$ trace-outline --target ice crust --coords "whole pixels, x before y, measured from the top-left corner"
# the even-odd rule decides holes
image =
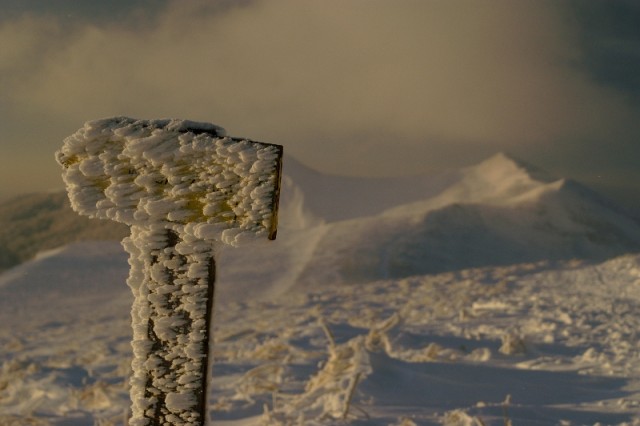
[[[127,282],[134,295],[132,314],[133,339],[132,344],[134,355],[131,383],[132,412],[131,425],[148,425],[150,420],[159,418],[173,425],[199,424],[198,401],[202,396],[202,381],[207,372],[205,358],[208,328],[207,314],[210,268],[213,254],[209,242],[203,241],[189,243],[188,255],[180,254],[179,248],[184,242],[170,246],[170,231],[161,225],[143,227],[131,226],[131,235],[122,242],[129,255],[130,274]]]
[[[212,124],[181,120],[140,120],[124,117],[115,117],[88,122],[74,134],[65,139],[62,149],[56,153],[56,159],[64,168],[63,176],[72,206],[78,213],[92,217],[113,220],[131,225],[162,223],[169,226],[191,224],[183,229],[197,238],[237,245],[246,240],[266,237],[275,227],[274,205],[277,201],[279,183],[277,169],[280,165],[281,146],[227,137],[223,129]]]
[[[212,302],[215,270],[213,265],[214,242],[219,241],[233,245],[256,238],[275,237],[276,216],[282,150],[279,146],[226,137],[222,128],[211,124],[179,120],[138,121],[124,116],[89,122],[67,139],[55,158],[64,168],[63,176],[73,209],[83,215],[122,222],[130,226],[132,234],[123,240],[123,246],[129,254],[130,273],[127,282],[134,295],[132,311],[133,354],[131,386],[132,414],[129,424],[133,426],[156,424],[201,425],[207,369],[206,361],[209,327],[208,304]]]

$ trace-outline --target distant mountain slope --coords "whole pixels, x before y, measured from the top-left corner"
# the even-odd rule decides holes
[[[399,204],[422,198],[426,194],[437,192],[446,185],[451,176],[404,178],[363,178],[326,175],[304,166],[292,157],[285,157],[283,187],[281,197],[280,230],[307,229],[321,223],[372,215]],[[114,222],[88,219],[72,212],[65,191],[51,193],[28,194],[4,201],[0,206],[0,271],[32,258],[37,252],[80,240],[120,240],[129,233],[127,228]]]
[[[504,154],[498,154],[477,165],[441,175],[394,178],[357,178],[326,175],[308,168],[290,157],[285,158],[278,240],[239,249],[219,248],[220,281],[235,291],[242,291],[243,283],[260,279],[274,283],[270,290],[284,291],[300,282],[311,286],[342,282],[358,282],[486,266],[577,258],[597,261],[632,252],[640,252],[640,224],[620,210],[612,203],[574,181],[555,178],[523,162]],[[127,228],[113,223],[86,219],[72,212],[63,193],[24,196],[0,207],[0,267],[6,267],[30,257],[38,251],[82,239],[120,239],[127,234]]]
[[[66,194],[62,192],[23,195],[6,201],[0,207],[0,271],[31,258],[39,251],[50,249],[76,241],[85,240],[121,240],[128,232],[127,227],[112,222],[97,220],[92,220],[80,216],[71,210]]]
[[[393,207],[435,196],[461,178],[461,171],[453,170],[437,175],[423,175],[403,177],[350,177],[324,174],[307,167],[291,157],[285,157],[284,166],[284,190],[282,194],[282,208],[287,209],[303,200],[304,211],[308,218],[320,219],[326,222],[332,222],[375,215]],[[282,222],[282,226],[289,227],[298,222],[288,212],[284,214],[290,219]]]
[[[565,260],[577,258],[597,261],[640,250],[640,225],[593,192],[575,182],[562,179],[556,180],[500,153],[481,164],[463,170],[459,180],[433,197],[396,207],[374,217],[332,224],[319,242],[311,261],[299,278],[307,284],[326,282],[333,274],[356,282],[448,271],[483,266],[493,266],[547,260]]]
[[[261,275],[267,280],[280,282],[283,292],[297,282],[312,287],[334,283],[365,282],[378,279],[395,278],[477,267],[505,265],[545,260],[556,261],[576,258],[597,261],[632,252],[640,252],[640,224],[620,210],[612,203],[574,181],[555,178],[506,154],[498,154],[481,163],[441,177],[437,185],[430,186],[425,178],[397,179],[388,187],[383,179],[378,185],[386,190],[396,188],[403,192],[406,203],[355,218],[360,191],[354,192],[340,203],[325,203],[339,211],[343,204],[352,212],[349,219],[330,222],[302,231],[286,230],[286,214],[282,218],[283,227],[280,240],[275,245],[234,251],[224,250],[225,261],[229,266],[221,275],[230,282],[241,283]],[[314,196],[303,190],[309,187],[303,178],[297,186],[302,198]],[[321,217],[323,211],[311,205],[310,213]],[[336,182],[337,191],[347,191]],[[380,205],[389,205],[386,199],[382,198]],[[365,197],[365,205],[372,200]]]

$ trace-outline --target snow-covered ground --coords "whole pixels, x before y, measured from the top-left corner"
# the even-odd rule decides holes
[[[219,425],[340,424],[369,425],[502,424],[506,417],[516,425],[579,424],[631,424],[640,410],[640,342],[636,334],[640,326],[640,256],[628,255],[592,266],[575,262],[551,265],[543,263],[476,269],[372,282],[365,285],[331,286],[289,293],[283,298],[234,300],[224,291],[217,302],[214,329],[212,392],[209,396],[212,419]],[[122,424],[129,405],[127,380],[131,355],[129,316],[131,297],[124,283],[128,264],[117,243],[81,243],[47,254],[0,276],[0,363],[0,424],[57,424],[61,425]]]
[[[220,249],[214,330],[212,384],[209,402],[213,424],[232,426],[269,425],[505,425],[640,424],[640,291],[640,255],[640,237],[639,224],[577,184],[550,178],[501,154],[478,166],[430,179],[349,179],[320,175],[293,161],[286,162],[279,240],[236,250]],[[129,405],[128,380],[131,358],[130,291],[125,282],[129,265],[118,242],[84,242],[49,251],[0,275],[0,425],[124,425]]]

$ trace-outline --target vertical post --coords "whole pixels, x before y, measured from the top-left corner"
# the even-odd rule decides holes
[[[184,244],[176,231],[159,227],[132,227],[131,236],[126,239],[124,245],[130,256],[131,272],[128,282],[134,293],[134,303],[132,312],[134,363],[131,393],[136,406],[131,424],[170,425],[181,424],[202,424],[206,418],[207,375],[209,346],[209,329],[212,313],[215,273],[214,258],[209,251],[188,253],[179,245]]]
[[[91,217],[112,219],[130,225],[131,235],[123,240],[123,246],[129,254],[130,272],[127,282],[135,296],[131,312],[133,333],[133,374],[131,380],[132,416],[129,425],[204,425],[206,417],[210,325],[212,321],[216,267],[213,246],[219,242],[236,245],[246,240],[265,237],[275,240],[282,159],[282,146],[225,137],[221,128],[210,124],[175,120],[148,121],[117,117],[88,123],[68,139],[57,154],[73,209]]]
[[[202,369],[201,387],[202,391],[199,402],[199,409],[203,414],[203,418],[206,420],[208,416],[206,411],[207,405],[207,398],[209,394],[209,380],[212,375],[210,369],[213,363],[210,359],[211,339],[211,328],[213,323],[215,300],[216,266],[215,257],[213,256],[210,258],[208,270],[207,297],[206,316],[205,323],[206,325],[204,347],[206,351],[206,356]]]

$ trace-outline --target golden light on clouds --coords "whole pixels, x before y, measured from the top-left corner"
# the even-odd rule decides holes
[[[581,56],[573,24],[566,20],[557,2],[497,1],[316,1],[282,0],[246,2],[237,7],[227,2],[173,2],[155,20],[139,25],[79,23],[63,29],[53,19],[25,18],[0,25],[0,80],[6,83],[2,94],[13,108],[8,136],[21,139],[20,111],[29,113],[27,117],[42,116],[40,141],[22,139],[16,150],[38,143],[45,150],[58,145],[61,138],[88,119],[114,115],[128,115],[141,118],[174,117],[211,121],[226,127],[230,133],[286,145],[289,152],[315,168],[351,174],[416,173],[444,165],[459,166],[503,150],[532,152],[532,146],[552,146],[559,141],[614,137],[618,128],[628,125],[633,113],[620,94],[598,85],[578,66]]]

